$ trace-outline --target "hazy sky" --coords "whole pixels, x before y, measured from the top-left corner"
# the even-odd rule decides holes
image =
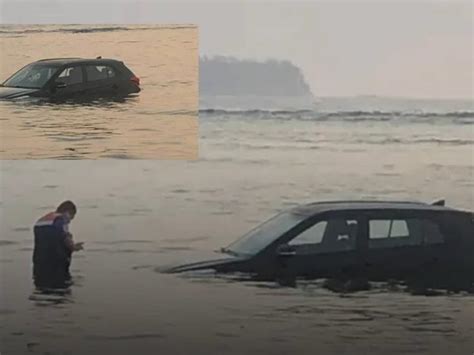
[[[291,60],[302,69],[315,95],[320,96],[338,96],[364,94],[399,96],[451,98],[468,98],[473,96],[473,2],[439,1],[313,1],[296,2],[272,1],[225,1],[213,2],[176,0],[172,2],[154,1],[118,1],[110,0],[89,2],[80,0],[55,1],[51,0],[1,0],[2,23],[197,23],[200,27],[200,53],[207,55],[231,55],[241,58],[252,58],[263,59],[271,58]]]

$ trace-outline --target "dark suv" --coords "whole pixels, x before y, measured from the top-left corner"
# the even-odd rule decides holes
[[[175,273],[198,270],[212,269],[218,272],[241,272],[254,274],[257,279],[271,280],[290,275],[306,278],[350,278],[365,277],[375,281],[416,279],[440,287],[465,287],[470,290],[474,282],[474,214],[469,211],[458,210],[444,206],[444,200],[429,204],[413,202],[379,201],[330,201],[302,205],[282,212],[261,225],[205,261],[191,262],[164,268],[165,272]]]
[[[29,64],[18,71],[5,81],[0,88],[0,99],[14,99],[22,97],[40,97],[52,99],[78,99],[94,97],[121,97],[140,92],[140,79],[119,60],[96,58],[97,59],[65,58],[44,59]]]

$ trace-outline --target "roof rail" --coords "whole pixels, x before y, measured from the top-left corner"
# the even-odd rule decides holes
[[[77,59],[82,59],[78,57],[66,57],[64,58],[48,58],[37,60],[37,62],[53,60],[60,60]]]
[[[439,199],[441,200],[437,200],[431,203],[431,205],[436,206],[445,206],[446,202],[444,199]]]
[[[402,201],[382,200],[331,200],[327,201],[320,201],[309,203],[311,205],[323,204],[340,203],[386,203],[401,204],[405,204],[426,205],[426,203],[417,201]]]

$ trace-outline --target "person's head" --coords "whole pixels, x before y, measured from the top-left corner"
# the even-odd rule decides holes
[[[73,219],[76,214],[77,210],[77,209],[74,203],[73,202],[68,200],[63,202],[57,207],[56,212],[59,213],[63,214],[67,214],[71,220]]]

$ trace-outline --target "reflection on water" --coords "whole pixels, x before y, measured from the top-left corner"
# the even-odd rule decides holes
[[[37,287],[29,298],[36,306],[43,306],[58,305],[65,304],[73,302],[72,295],[72,291],[70,287],[60,288],[51,288]]]
[[[5,101],[0,102],[0,126],[1,134],[0,151],[2,159],[94,159],[98,158],[147,159],[196,159],[198,155],[197,85],[198,75],[198,61],[197,26],[98,26],[94,29],[89,26],[78,25],[71,27],[43,26],[4,26],[0,34],[1,59],[0,80],[4,80],[24,65],[42,58],[71,57],[95,58],[99,55],[122,60],[140,78],[142,91],[138,94],[123,98],[53,103],[43,99],[22,99],[11,102]]]

